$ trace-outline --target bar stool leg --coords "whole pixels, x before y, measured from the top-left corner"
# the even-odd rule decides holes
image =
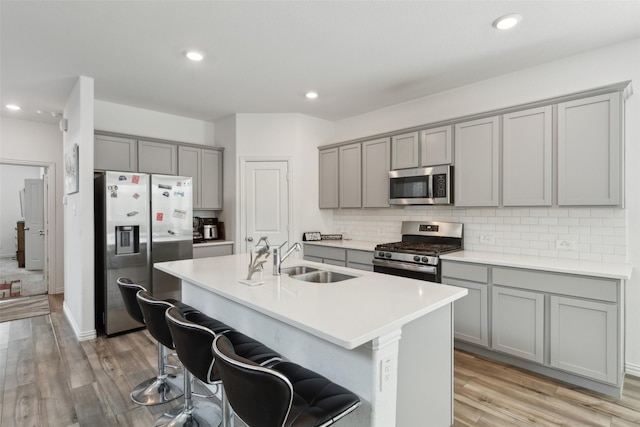
[[[233,410],[228,401],[225,390],[223,385],[221,385],[222,407],[222,427],[234,427],[234,423],[235,419]]]
[[[198,400],[193,400],[192,391],[194,377],[188,370],[184,369],[184,405],[165,413],[158,419],[154,425],[156,427],[190,427],[194,426],[205,427],[219,427],[222,423],[223,417],[221,408],[213,402]]]
[[[147,406],[160,404],[168,402],[182,396],[183,392],[179,386],[169,381],[166,368],[166,347],[158,342],[158,373],[156,378],[152,378],[140,384],[131,392],[130,396],[133,401],[138,404]],[[179,383],[181,374],[177,374],[174,379]]]

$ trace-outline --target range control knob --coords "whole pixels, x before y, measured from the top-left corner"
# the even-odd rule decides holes
[[[384,252],[379,252],[378,255],[379,257],[384,258],[385,254]]]
[[[392,257],[391,253],[386,253],[384,254],[385,258],[390,259]]]
[[[423,262],[427,263],[428,261],[428,257],[424,256],[426,257],[422,257],[422,262]]]
[[[414,256],[413,259],[415,262],[420,262],[420,256]]]

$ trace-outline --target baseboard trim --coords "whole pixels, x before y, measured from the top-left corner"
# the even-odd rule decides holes
[[[75,334],[79,341],[84,341],[94,339],[98,336],[95,329],[91,331],[81,332],[79,330],[71,312],[68,308],[65,300],[63,303],[63,311],[73,330]]]
[[[626,374],[628,374],[636,377],[640,377],[640,365],[631,363],[626,363],[625,367],[626,369]]]

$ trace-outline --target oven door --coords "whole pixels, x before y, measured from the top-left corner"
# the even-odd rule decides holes
[[[415,279],[440,283],[441,279],[437,266],[420,265],[406,262],[373,259],[374,272]]]

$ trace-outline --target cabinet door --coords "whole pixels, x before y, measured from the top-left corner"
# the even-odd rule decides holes
[[[180,146],[179,149],[178,175],[192,178],[193,208],[201,208],[200,172],[201,168],[201,158],[202,150],[198,148],[184,146]]]
[[[216,150],[202,149],[202,154],[200,176],[201,207],[204,209],[212,209],[219,210],[223,208],[223,152]]]
[[[558,104],[558,205],[617,205],[621,203],[621,130],[620,93],[613,93]]]
[[[338,148],[332,148],[319,151],[319,208],[339,208],[339,197],[338,182],[339,178],[338,173]]]
[[[445,126],[437,128],[425,130],[420,133],[421,157],[420,166],[429,166],[447,164],[452,164],[453,159],[452,154],[452,126]]]
[[[177,175],[177,145],[140,140],[138,140],[138,172],[172,175]]]
[[[540,293],[504,288],[495,285],[492,290],[492,348],[499,351],[539,363],[544,363],[544,295]]]
[[[454,302],[454,337],[457,339],[486,347],[488,346],[488,296],[486,284],[476,283],[448,278],[443,278],[442,283],[466,288],[469,292],[466,296]]]
[[[500,168],[499,159],[499,117],[492,117],[463,123],[455,125],[455,184],[455,206],[499,206],[499,172]]]
[[[537,108],[503,115],[503,206],[550,206],[552,202],[551,192],[552,188],[552,106]]]
[[[137,172],[137,147],[136,140],[132,139],[121,138],[101,135],[96,135],[94,141],[94,168],[95,170]]]
[[[392,170],[419,167],[419,136],[418,132],[413,132],[407,134],[392,136],[392,147],[391,154],[392,164],[391,166]]]
[[[357,143],[339,147],[339,200],[341,208],[360,208],[362,205],[362,180],[361,157],[361,144]]]
[[[389,138],[386,138],[373,141],[362,142],[362,207],[389,207],[389,178],[390,156],[390,142]]]
[[[555,296],[551,296],[550,313],[550,344],[551,366],[601,381],[605,381],[614,384],[618,383],[618,331],[617,324],[617,305]]]

